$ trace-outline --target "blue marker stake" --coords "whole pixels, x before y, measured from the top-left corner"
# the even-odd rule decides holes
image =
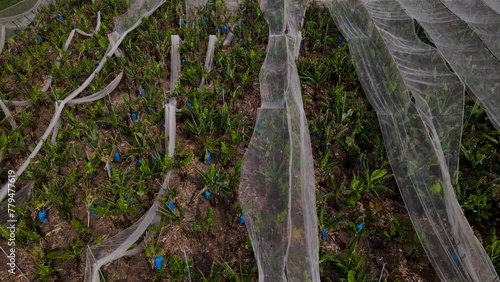
[[[92,204],[91,205],[89,208],[89,214],[93,216],[96,216],[97,214],[97,212],[95,210],[95,206],[96,205]]]
[[[43,43],[43,39],[41,35],[38,34],[37,36],[37,40],[39,43]]]
[[[245,218],[243,214],[239,216],[239,223],[240,225],[244,225],[245,223]]]
[[[140,94],[143,98],[145,95],[145,90],[143,87],[140,91]]]
[[[225,33],[229,32],[228,31],[227,25],[224,25],[223,28],[223,32]]]
[[[204,195],[207,201],[208,199],[209,201],[209,199],[211,195],[212,194],[210,190],[206,190],[204,191]]]
[[[137,162],[138,166],[141,167],[142,165],[142,160],[139,159]]]
[[[167,204],[169,208],[172,212],[175,210],[175,206],[173,202],[169,201],[168,203],[167,201]]]
[[[134,122],[138,121],[137,120],[137,114],[135,113],[131,113],[131,120]]]
[[[458,263],[460,259],[459,255],[458,254],[454,252],[451,256],[451,259],[453,263]]]
[[[193,107],[191,102],[189,100],[187,103],[187,108],[190,109]]]
[[[161,256],[157,256],[159,257],[155,257],[154,260],[155,269],[159,271],[160,270],[164,267],[163,266],[164,258]]]
[[[222,33],[221,28],[217,28],[217,34],[220,35]]]
[[[204,161],[206,164],[210,164],[211,162],[211,155],[210,151],[206,150]]]
[[[48,222],[47,214],[45,210],[40,210],[38,213],[38,218],[40,222]]]
[[[429,176],[427,172],[425,170],[420,176],[421,181],[425,181],[424,182],[428,180]]]
[[[58,16],[58,18],[61,22],[65,22],[65,20],[61,12],[59,12],[57,16]]]
[[[114,159],[113,159],[115,163],[116,163],[120,162],[121,158],[119,151],[118,153],[117,151],[114,155]]]
[[[324,241],[326,240],[328,230],[326,229],[328,228],[323,228],[321,231],[321,240]]]
[[[357,222],[356,227],[357,232],[359,232],[363,229],[364,225],[363,223],[358,223]]]

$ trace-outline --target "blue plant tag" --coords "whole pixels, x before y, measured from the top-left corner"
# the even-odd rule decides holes
[[[260,130],[262,130],[262,120],[260,120],[257,125],[257,129]]]
[[[138,121],[137,120],[137,114],[135,113],[131,113],[131,120],[134,122]]]
[[[157,256],[159,257],[155,257],[154,260],[155,269],[157,270],[161,270],[163,267],[164,258],[161,256]]]
[[[97,214],[96,210],[95,209],[95,205],[93,204],[91,204],[89,208],[89,214],[93,216],[96,216]]]
[[[337,38],[337,44],[340,45],[341,45],[343,41],[343,38],[340,34]]]
[[[321,240],[324,241],[326,240],[327,235],[328,231],[327,228],[323,228],[321,231]]]
[[[357,232],[359,232],[363,229],[364,225],[363,223],[358,223],[357,222],[356,227]]]
[[[224,25],[223,28],[224,33],[227,33],[228,31],[227,25]]]
[[[211,164],[211,155],[210,151],[206,150],[204,161],[207,164]]]
[[[48,220],[46,210],[40,210],[38,213],[38,218],[40,222],[48,222]]]
[[[117,151],[114,155],[114,159],[113,159],[115,163],[116,163],[120,162],[121,158],[119,151],[118,153]]]
[[[240,225],[244,225],[245,223],[245,218],[243,214],[239,216],[239,223]]]
[[[143,87],[140,91],[140,94],[143,98],[145,95],[145,90]]]
[[[452,262],[456,264],[457,263],[459,263],[460,259],[459,255],[455,252],[451,254],[451,258]]]
[[[65,20],[61,12],[59,12],[57,16],[58,18],[61,22],[65,22]]]
[[[204,195],[206,199],[206,200],[210,200],[209,199],[211,195],[212,194],[210,190],[208,190],[208,189],[204,191]]]
[[[175,206],[173,202],[169,201],[168,200],[167,204],[169,208],[172,212],[175,210]]]
[[[37,36],[37,40],[39,43],[43,43],[43,39],[41,35],[38,34]]]

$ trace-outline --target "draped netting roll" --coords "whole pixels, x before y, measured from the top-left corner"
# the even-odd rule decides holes
[[[247,227],[259,270],[259,281],[320,281],[319,275],[318,238],[313,163],[309,133],[301,96],[300,83],[295,62],[298,51],[300,39],[299,27],[305,12],[305,1],[262,0],[259,4],[270,26],[270,33],[266,57],[260,75],[261,106],[258,110],[256,127],[245,156],[239,192],[239,196]]]
[[[425,30],[427,35],[460,78],[466,83],[471,92],[478,100],[487,113],[495,127],[500,131],[500,44],[500,15],[482,3],[489,1],[469,0],[456,0],[452,1],[442,0],[397,0],[412,18],[416,19]]]
[[[332,16],[348,41],[350,53],[354,61],[361,83],[370,102],[376,110],[381,127],[385,145],[395,177],[416,232],[439,277],[444,281],[497,281],[498,277],[488,256],[475,236],[458,203],[452,184],[453,175],[457,171],[463,112],[464,87],[458,77],[449,70],[437,50],[421,42],[415,33],[413,21],[395,0],[339,0],[330,4]]]

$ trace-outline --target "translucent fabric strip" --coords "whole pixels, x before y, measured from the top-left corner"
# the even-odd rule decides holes
[[[90,33],[85,32],[79,29],[73,29],[65,42],[64,47],[63,45],[63,50],[66,51],[71,43],[75,33],[88,37],[92,37],[93,35],[99,31],[101,24],[101,16],[100,11],[98,11],[97,22],[94,32]]]
[[[487,113],[495,127],[500,131],[500,85],[500,62],[493,54],[494,50],[488,50],[481,39],[468,24],[455,15],[443,4],[438,0],[398,0],[403,7],[412,18],[416,19],[421,26],[425,29],[427,35],[436,46],[441,54],[470,89],[472,93],[479,101]],[[453,1],[449,1],[449,5],[458,11],[461,7]],[[486,19],[497,19],[490,13],[486,15]],[[489,31],[492,27],[487,24],[483,27]],[[496,37],[499,33],[498,29],[500,25],[496,24]],[[481,12],[485,10],[483,6],[477,5]],[[477,20],[482,20],[482,13]],[[482,33],[484,38],[486,33]]]
[[[496,281],[497,276],[490,260],[473,232],[457,202],[452,183],[452,175],[457,167],[457,147],[460,139],[463,109],[464,88],[456,76],[448,70],[436,50],[422,43],[416,36],[412,20],[396,2],[391,0],[360,1],[356,0],[333,1],[330,7],[332,15],[348,42],[350,53],[354,61],[361,83],[370,102],[377,112],[390,162],[398,185],[416,232],[440,279],[444,281]]]
[[[440,0],[448,9],[462,20],[468,24],[470,28],[474,31],[491,52],[495,55],[497,59],[500,59],[500,14],[496,12],[490,7],[480,0],[453,0],[455,1]]]
[[[300,40],[299,25],[305,12],[305,2],[297,1],[263,0],[259,3],[269,24],[270,33],[265,60],[260,73],[261,106],[257,114],[257,123],[245,156],[240,185],[239,196],[247,227],[259,270],[259,281],[320,281],[319,270],[319,253],[313,162],[308,127],[303,107],[300,84],[295,61]]]
[[[481,0],[498,13],[500,14],[500,1],[496,0]]]
[[[207,53],[204,67],[207,74],[209,73],[212,67],[213,63],[213,59],[215,50],[215,46],[217,42],[217,36],[215,35],[210,35],[209,38],[209,42],[207,48]],[[203,77],[200,83],[198,88],[202,88],[204,86],[205,82],[205,77]]]

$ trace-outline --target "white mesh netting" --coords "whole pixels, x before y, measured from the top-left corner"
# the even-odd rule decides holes
[[[489,258],[474,234],[459,205],[452,185],[457,168],[463,115],[464,87],[457,75],[448,69],[438,50],[420,41],[415,32],[413,20],[396,0],[356,1],[333,1],[330,7],[334,19],[348,41],[349,49],[365,92],[377,112],[392,169],[411,219],[424,248],[439,276],[444,281],[496,281],[498,277]],[[452,17],[443,11],[435,14],[429,3],[438,1],[412,1],[400,0],[406,4],[410,2],[415,12],[429,21],[421,24],[430,32],[425,25],[430,21],[434,25],[447,25],[447,21],[439,16]],[[436,37],[443,45],[445,40],[449,51],[450,37],[468,30],[457,31],[456,21]],[[485,47],[468,49],[473,53],[483,50]],[[431,27],[433,33],[439,29]],[[429,11],[422,11],[424,5]]]
[[[295,61],[298,51],[300,39],[299,27],[305,12],[305,1],[270,1],[264,0],[259,2],[270,28],[270,33],[266,56],[260,75],[261,106],[258,110],[257,123],[245,156],[240,186],[239,195],[252,245],[259,269],[259,281],[319,281],[319,250],[315,196],[314,171],[308,126],[303,107],[300,84]]]

